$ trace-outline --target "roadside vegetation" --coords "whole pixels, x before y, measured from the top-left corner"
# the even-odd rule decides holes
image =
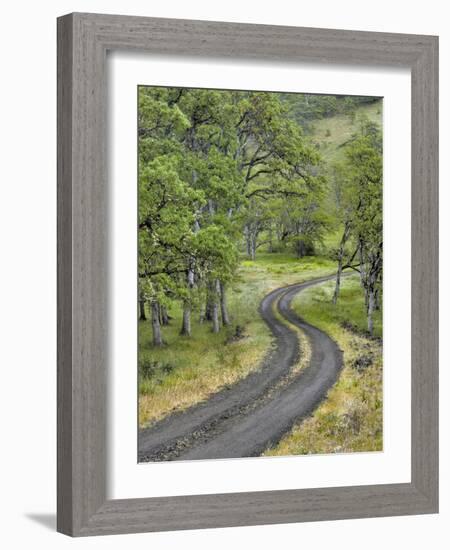
[[[170,319],[165,329],[166,346],[155,348],[151,342],[151,327],[148,320],[139,322],[139,419],[141,427],[147,426],[171,412],[183,409],[205,399],[217,390],[232,384],[258,368],[264,355],[269,351],[272,341],[270,331],[258,313],[259,303],[266,294],[280,286],[332,274],[335,262],[326,258],[314,257],[299,260],[289,254],[277,253],[262,253],[254,260],[243,260],[230,295],[229,307],[230,323],[226,330],[213,334],[209,323],[195,323],[190,338],[180,338],[179,327],[183,312],[175,303],[168,311]]]
[[[328,282],[305,290],[294,299],[293,306],[298,315],[327,333],[336,341],[344,353],[344,367],[337,383],[328,393],[327,397],[311,416],[295,426],[291,432],[284,436],[277,446],[266,451],[264,456],[274,456],[339,453],[382,450],[382,427],[383,423],[382,404],[382,325],[381,312],[376,313],[374,336],[369,338],[365,325],[364,297],[357,277],[351,277],[343,280],[340,298],[338,306],[333,306],[330,299],[334,291],[332,283]]]

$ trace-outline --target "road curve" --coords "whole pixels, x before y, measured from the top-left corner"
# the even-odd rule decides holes
[[[206,401],[179,412],[174,413],[148,428],[139,431],[139,461],[186,460],[258,456],[269,446],[277,443],[284,434],[292,428],[293,424],[312,412],[335,382],[342,366],[342,353],[335,342],[325,333],[299,318],[290,307],[293,297],[304,289],[331,279],[334,275],[276,289],[264,297],[260,305],[260,313],[274,335],[274,346],[264,359],[260,368],[232,386],[221,390]],[[279,320],[274,310],[275,303],[282,317],[302,329],[309,339],[311,347],[311,358],[308,366],[295,376],[288,376],[300,355],[298,336],[294,330]]]

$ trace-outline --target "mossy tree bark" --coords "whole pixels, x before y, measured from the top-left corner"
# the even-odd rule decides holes
[[[180,331],[180,335],[189,336],[191,336],[191,307],[189,302],[185,301],[183,305],[183,309],[182,326]]]
[[[191,297],[189,296],[183,303],[183,312],[182,325],[181,329],[180,334],[186,336],[191,336]],[[189,294],[190,294],[194,286],[194,272],[192,268],[189,268],[187,275],[187,286]]]
[[[159,314],[159,306],[158,302],[154,300],[151,304],[151,321],[152,325],[153,343],[154,346],[162,346],[163,344]]]
[[[230,322],[228,310],[226,296],[226,289],[225,284],[221,281],[219,281],[220,298],[221,314],[222,323],[225,327],[226,326],[230,325]]]
[[[336,304],[339,296],[340,290],[341,277],[343,268],[343,263],[345,248],[346,243],[350,234],[350,223],[348,220],[345,224],[344,229],[340,243],[338,253],[338,266],[336,276],[336,281],[335,288],[332,300],[332,304]]]
[[[147,320],[145,309],[145,299],[141,296],[139,300],[139,313],[140,311],[139,319],[143,321]]]
[[[212,293],[212,307],[211,311],[212,323],[212,329],[213,333],[217,333],[220,331],[219,312],[219,303],[220,285],[219,280],[215,280],[213,284]]]
[[[169,317],[167,309],[167,307],[162,305],[161,304],[160,309],[161,324],[164,326],[170,325],[169,324]]]

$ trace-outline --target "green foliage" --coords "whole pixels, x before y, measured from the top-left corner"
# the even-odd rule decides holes
[[[204,204],[204,197],[201,191],[193,189],[182,180],[177,169],[181,160],[175,154],[157,157],[148,163],[140,162],[139,189],[139,270],[141,286],[147,299],[161,301],[167,293],[176,293],[177,287],[175,283],[176,277],[185,272],[190,259],[194,237],[192,229],[195,211]]]
[[[304,136],[301,128],[288,115],[288,110],[277,94],[262,92],[233,92],[212,90],[139,87],[139,260],[140,292],[149,302],[165,305],[180,300],[191,309],[200,307],[202,300],[215,301],[218,297],[211,291],[220,279],[222,285],[232,282],[238,265],[238,256],[243,233],[251,240],[251,256],[255,255],[260,232],[272,228],[277,205],[286,200],[297,200],[297,213],[317,222],[324,179],[318,172],[320,158],[316,150]],[[311,240],[318,237],[310,230],[300,238]],[[302,208],[302,201],[309,206]]]
[[[166,306],[178,301],[183,302],[188,321],[192,312],[205,310],[207,316],[220,298],[226,309],[226,296],[223,289],[235,279],[243,242],[249,257],[254,259],[258,250],[292,250],[299,258],[322,249],[328,234],[345,225],[351,218],[351,235],[344,244],[346,254],[364,237],[364,262],[373,265],[380,258],[378,241],[381,230],[381,134],[376,124],[360,114],[359,105],[372,105],[377,98],[207,90],[195,89],[140,87],[139,92],[139,259],[140,293],[147,301]],[[340,160],[331,168],[323,164],[320,152],[303,130],[311,131],[307,122],[338,114],[351,115],[357,128],[343,145]],[[324,137],[331,140],[338,133],[329,118]],[[334,200],[330,200],[330,181]],[[378,269],[375,286],[380,279]]]
[[[368,96],[350,96],[303,94],[281,93],[280,97],[283,103],[288,106],[290,116],[299,124],[310,132],[313,130],[311,122],[341,114],[349,114],[354,113],[357,108],[362,105],[367,105],[376,102],[379,98]]]
[[[357,334],[367,335],[366,309],[364,298],[364,292],[360,284],[357,274],[343,280],[338,304],[334,306],[331,302],[334,288],[334,282],[330,281],[302,292],[294,303],[297,311],[306,314],[309,322],[316,326],[321,327],[329,333],[332,326],[338,325]],[[381,310],[376,310],[375,315],[373,337],[382,338],[382,317]]]
[[[346,267],[359,270],[361,283],[364,289],[368,331],[372,334],[374,330],[374,311],[379,305],[379,296],[381,292],[383,237],[382,199],[382,138],[380,128],[365,116],[358,119],[359,128],[345,147],[345,160],[334,165],[333,176],[336,206],[336,216],[343,227],[342,238],[337,252],[338,268],[339,272]],[[337,301],[339,290],[337,282],[333,302]]]
[[[345,168],[347,172],[345,191],[348,201],[353,201],[354,219],[354,231],[359,237],[363,237],[365,242],[375,245],[382,239],[382,170],[381,133],[378,127],[365,119],[361,124],[361,131],[347,147]]]

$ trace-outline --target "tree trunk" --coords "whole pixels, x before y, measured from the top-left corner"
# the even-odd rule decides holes
[[[246,226],[245,229],[246,244],[247,252],[248,257],[252,260],[255,260],[256,255],[256,251],[257,239],[258,232],[252,229],[248,226]]]
[[[368,293],[368,302],[367,315],[368,331],[371,336],[373,335],[373,314],[375,307],[375,295],[374,290],[375,289],[371,288]]]
[[[163,324],[162,319],[162,309],[160,304],[158,302],[158,308],[159,322],[161,326]]]
[[[145,299],[141,298],[140,297],[139,304],[139,308],[140,314],[139,319],[143,321],[144,321],[148,318],[146,318],[145,305]]]
[[[338,267],[336,275],[336,283],[332,301],[333,304],[336,305],[339,296],[342,270],[344,254],[345,249],[345,245],[349,235],[350,228],[350,224],[346,223],[344,227],[344,231],[341,240],[339,248],[338,257]]]
[[[296,248],[297,254],[297,258],[300,259],[304,257],[305,255],[305,244],[303,240],[302,239],[298,239]]]
[[[205,308],[203,304],[200,304],[199,317],[199,323],[202,324],[204,323],[205,319]]]
[[[188,301],[184,302],[183,310],[183,314],[182,325],[180,333],[181,335],[190,336],[191,336],[191,307]]]
[[[250,257],[251,257],[251,248],[252,250],[251,243],[251,236],[249,228],[246,226],[244,230],[246,240],[246,244],[247,256]]]
[[[218,333],[220,329],[219,319],[218,312],[218,303],[214,302],[212,309],[212,323],[213,327],[212,328],[213,333]]]
[[[152,325],[153,341],[153,345],[158,346],[162,346],[163,344],[161,330],[159,315],[159,309],[158,302],[152,300],[151,307],[151,319]]]
[[[365,260],[364,256],[363,245],[361,241],[359,244],[358,251],[360,267],[360,281],[361,287],[365,287]]]
[[[254,261],[256,257],[256,240],[255,236],[252,236],[251,243],[251,260],[253,260]]]
[[[219,282],[220,281],[216,280],[213,287],[212,304],[211,317],[212,315],[212,322],[213,328],[212,326],[213,333],[218,333],[220,329],[219,318],[219,306],[218,302],[219,294]]]
[[[375,291],[375,308],[376,310],[380,310],[381,309],[380,302],[379,293],[380,295],[378,286],[377,289]]]
[[[378,284],[377,286],[382,267],[382,243],[380,243],[377,250],[370,255],[370,263],[367,268],[366,277],[366,282],[367,310],[367,315],[368,331],[371,336],[373,335],[373,314],[376,307]]]
[[[338,262],[338,269],[336,275],[336,281],[335,288],[332,300],[332,304],[336,305],[340,291],[340,287],[342,268],[342,257]]]
[[[169,316],[167,310],[168,309],[164,306],[160,306],[161,322],[162,325],[165,326],[169,325]]]
[[[210,198],[208,201],[208,211],[211,216],[213,216],[215,213],[215,207],[214,203]]]
[[[365,302],[366,310],[369,306],[369,300],[368,285],[366,269],[364,253],[363,244],[360,240],[359,250],[360,272],[360,282],[361,286],[364,290]]]
[[[180,335],[191,336],[191,292],[194,286],[195,282],[194,270],[190,267],[187,272],[187,285],[189,293],[188,297],[183,303],[183,313],[182,326],[180,331]]]
[[[188,271],[187,276],[187,281],[188,287],[190,290],[194,287],[195,281],[194,272],[192,268],[191,267]]]
[[[227,307],[226,296],[226,291],[224,283],[220,281],[219,284],[220,294],[220,298],[221,314],[222,324],[226,326],[231,324],[230,323],[229,316]]]
[[[268,249],[269,253],[273,253],[274,252],[273,241],[273,232],[272,225],[271,223],[268,233],[269,233],[268,240]]]
[[[208,294],[206,301],[204,313],[204,320],[209,321],[213,320],[212,319],[212,315],[213,303],[211,296]]]

